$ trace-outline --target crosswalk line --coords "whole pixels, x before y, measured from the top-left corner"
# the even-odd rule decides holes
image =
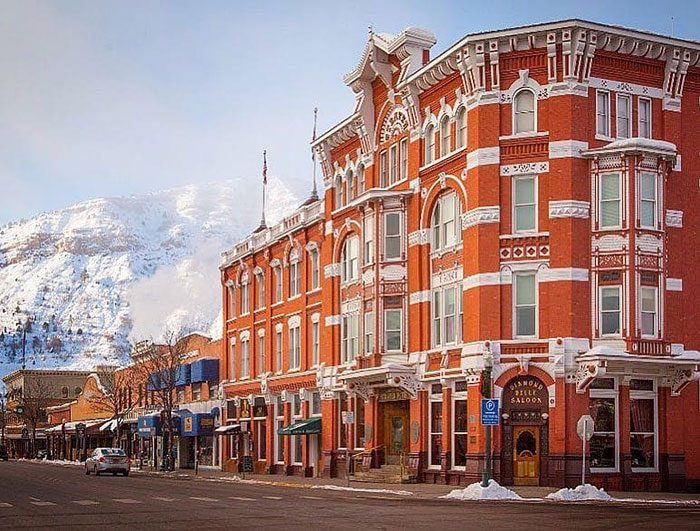
[[[236,496],[232,496],[228,498],[232,500],[243,501],[255,501],[255,499],[254,498],[242,497]]]
[[[155,496],[153,499],[164,502],[171,502],[176,500],[177,499],[173,498]]]
[[[0,508],[9,508],[13,507],[13,505],[9,503],[3,502],[1,503],[0,504]]]
[[[207,497],[201,497],[191,496],[190,499],[199,501],[212,502],[217,502],[220,500],[218,499]]]
[[[263,498],[273,500],[281,500],[282,498],[283,497],[273,496],[263,496]]]
[[[73,503],[80,505],[86,506],[89,505],[97,505],[100,503],[99,502],[92,500],[74,500]]]
[[[126,499],[120,498],[118,499],[116,498],[112,500],[119,503],[130,504],[141,504],[142,502],[137,500],[131,499]]]
[[[31,504],[38,506],[55,506],[56,504],[57,503],[46,501],[30,501]]]

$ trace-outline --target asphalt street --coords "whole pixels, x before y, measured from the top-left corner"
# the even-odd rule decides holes
[[[9,461],[0,463],[0,528],[21,529],[55,528],[72,529],[87,527],[98,529],[246,529],[250,528],[283,529],[596,529],[700,529],[700,506],[633,504],[577,504],[534,502],[474,502],[422,499],[383,493],[366,493],[227,482],[200,478],[169,478],[135,472],[130,477],[86,476],[80,467]]]

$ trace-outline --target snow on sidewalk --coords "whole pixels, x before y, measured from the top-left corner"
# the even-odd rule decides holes
[[[579,485],[573,489],[569,488],[563,488],[553,493],[547,494],[546,499],[558,501],[612,501],[616,499],[612,497],[603,489],[601,487],[600,489],[590,484],[585,484],[583,485]]]
[[[38,459],[33,459],[19,458],[15,461],[21,462],[36,463],[49,464],[61,466],[83,466],[85,463],[78,461],[60,460]]]
[[[405,496],[412,496],[414,493],[404,490],[377,489],[367,488],[350,487],[333,485],[315,485],[311,487],[314,489],[321,489],[339,491],[351,491],[355,492],[376,493],[391,494]]]
[[[481,483],[473,483],[463,489],[456,489],[441,497],[446,499],[469,500],[523,500],[516,492],[499,485],[495,480],[491,479],[487,487],[482,487]]]

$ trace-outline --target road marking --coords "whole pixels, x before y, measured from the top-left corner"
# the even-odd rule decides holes
[[[263,498],[273,500],[281,500],[282,498],[283,497],[273,496],[263,496]]]
[[[141,504],[142,502],[137,500],[131,499],[114,499],[112,500],[119,503],[130,504]]]
[[[0,508],[8,508],[12,507],[12,504],[3,502],[4,503],[0,503]]]
[[[100,503],[99,502],[92,500],[74,500],[73,503],[80,505],[85,505],[83,506],[90,505],[97,505]]]
[[[31,501],[30,503],[35,505],[38,506],[54,506],[57,504],[52,502],[46,501]]]
[[[163,497],[159,497],[155,496],[157,497],[153,497],[153,499],[158,500],[164,502],[171,502],[177,500],[174,498]]]
[[[30,496],[30,500],[36,501],[40,501],[40,499],[39,498],[31,497]]]
[[[191,496],[190,499],[195,500],[209,502],[217,502],[220,500],[212,498],[208,497],[197,497]]]
[[[228,498],[232,500],[243,501],[255,501],[255,499],[254,498],[242,497],[233,496]]]
[[[319,500],[323,499],[323,498],[315,496],[300,496],[301,498],[315,500]]]

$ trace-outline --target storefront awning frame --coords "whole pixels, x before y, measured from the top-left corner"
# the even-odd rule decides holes
[[[278,435],[300,435],[321,434],[321,425],[322,417],[311,417],[311,418],[299,421],[288,426],[282,428],[278,430]]]

